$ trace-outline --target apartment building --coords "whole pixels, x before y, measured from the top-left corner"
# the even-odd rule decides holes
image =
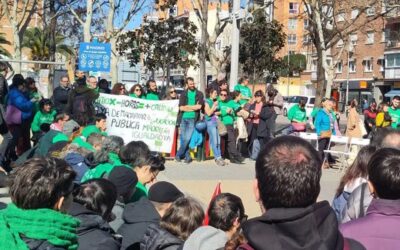
[[[334,80],[333,89],[340,92],[340,103],[345,103],[347,90],[348,96],[347,100],[357,99],[361,103],[364,99],[369,101],[374,100],[378,102],[383,101],[383,94],[387,92],[390,88],[385,82],[385,62],[384,53],[386,41],[385,32],[386,19],[384,17],[384,10],[381,4],[377,4],[373,6],[338,6],[335,12],[336,14],[335,19],[338,30],[345,30],[345,26],[352,25],[347,31],[343,32],[346,36],[339,40],[332,48],[331,54],[334,65]]]

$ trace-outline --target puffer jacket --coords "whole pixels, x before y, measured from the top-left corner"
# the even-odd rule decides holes
[[[23,121],[28,119],[32,117],[33,108],[33,104],[20,90],[16,88],[12,88],[9,93],[8,96],[7,101],[7,105],[12,105],[19,109],[21,111],[22,115],[22,119]]]
[[[148,228],[143,238],[140,243],[140,249],[143,250],[176,250],[181,248],[184,242],[180,239],[170,233],[156,224],[151,224]]]

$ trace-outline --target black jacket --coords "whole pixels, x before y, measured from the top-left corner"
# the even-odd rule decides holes
[[[203,93],[197,90],[196,89],[195,104],[201,104],[203,107],[203,108],[195,112],[196,113],[195,122],[199,120],[200,118],[200,113],[201,111],[204,107],[204,96]],[[179,102],[179,107],[188,105],[188,90],[186,90],[180,95]],[[178,121],[181,121],[181,118],[183,114],[183,112],[179,111]]]
[[[78,242],[79,246],[78,249],[85,250],[90,249],[97,250],[101,249],[108,250],[120,250],[120,244],[113,236],[114,232],[106,221],[99,215],[92,211],[87,209],[83,205],[73,202],[69,210],[69,214],[76,218],[80,220],[80,225],[77,230]]]
[[[140,249],[143,250],[175,250],[180,249],[184,242],[183,241],[162,228],[157,224],[153,224],[148,227],[148,228],[145,234],[140,243]]]
[[[139,246],[138,244],[141,240],[149,225],[154,224],[159,224],[160,216],[154,206],[146,197],[142,197],[141,199],[136,202],[127,204],[123,212],[122,217],[124,222],[122,226],[118,229],[118,233],[123,237],[121,250],[127,249],[133,245]]]
[[[67,250],[67,248],[52,245],[51,243],[45,240],[41,240],[31,239],[21,236],[22,239],[26,244],[30,250]]]
[[[271,132],[267,129],[269,128],[268,124],[273,121],[273,115],[275,114],[272,107],[271,106],[265,105],[264,105],[261,110],[260,114],[259,115],[259,122],[257,130],[257,137],[260,137],[265,138],[269,137],[269,132]],[[253,126],[253,125],[252,121],[247,124],[247,128],[248,134],[250,134]],[[255,110],[255,103],[254,103],[249,107],[249,111],[254,110]]]
[[[81,85],[75,84],[74,85],[71,91],[69,92],[67,105],[66,110],[68,113],[73,115],[74,116],[79,115],[84,116],[89,119],[93,117],[95,115],[95,111],[93,103],[99,96],[99,93],[94,89],[89,88],[85,85],[79,84]],[[86,114],[73,114],[73,104],[74,98],[79,95],[84,95],[86,102],[90,104],[89,108]]]
[[[53,90],[53,100],[54,106],[57,111],[65,111],[67,106],[68,102],[69,93],[71,89],[68,87],[69,88],[65,88],[63,87],[59,86]]]
[[[242,226],[244,234],[251,246],[256,250],[294,250],[298,249],[305,250],[307,249],[312,250],[342,250],[344,245],[344,239],[339,231],[336,216],[333,210],[327,201],[323,201],[304,208],[274,208],[270,209],[262,216],[254,218],[244,223]],[[358,242],[348,240],[351,249],[365,249]]]

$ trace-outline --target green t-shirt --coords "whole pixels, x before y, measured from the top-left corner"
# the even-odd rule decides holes
[[[208,97],[205,101],[208,105],[210,108],[210,109],[212,108],[214,103],[213,100],[212,100],[209,98]],[[211,119],[211,117],[205,114],[205,116],[204,116],[206,121],[210,121]]]
[[[392,123],[391,124],[392,128],[399,129],[400,129],[398,126],[400,125],[400,108],[395,109],[394,110],[391,106],[388,111],[388,112],[392,119]]]
[[[129,168],[131,167],[121,163],[119,156],[116,154],[111,152],[108,156],[109,156],[109,162],[103,163],[98,165],[94,168],[88,170],[82,178],[81,182],[84,182],[93,179],[98,178],[102,178],[105,174],[109,175],[110,173],[115,167],[120,166],[125,166]]]
[[[56,111],[54,110],[47,113],[45,113],[41,111],[38,111],[35,115],[31,125],[32,132],[39,132],[42,124],[52,124],[55,116],[56,115]]]
[[[248,86],[244,86],[240,84],[237,84],[234,88],[235,91],[239,91],[242,95],[243,96],[247,98],[248,99],[250,99],[252,97],[252,93],[249,87]],[[245,104],[249,101],[247,100],[243,99],[238,102],[242,105],[243,104]]]
[[[191,91],[190,89],[187,93],[188,98],[188,102],[187,105],[192,106],[196,104],[196,90]],[[190,111],[188,112],[183,112],[183,114],[182,118],[185,119],[194,119],[196,117],[196,113],[194,111]]]
[[[130,96],[130,97],[142,99],[146,99],[144,95],[141,95],[139,98],[136,94],[132,93],[128,95]]]
[[[289,110],[288,114],[288,118],[290,121],[294,120],[298,122],[305,122],[307,120],[306,111],[305,109],[301,109],[298,104],[296,105],[295,105]]]
[[[105,132],[103,132],[98,128],[94,125],[89,125],[85,127],[82,131],[82,136],[86,138],[86,139],[93,133],[102,134],[100,135],[107,136],[107,133]]]
[[[150,100],[159,100],[159,98],[158,94],[150,92],[148,93],[147,94],[145,99]]]
[[[220,101],[219,103],[220,115],[221,120],[224,125],[233,125],[235,118],[235,116],[234,111],[238,109],[240,106],[241,105],[237,103],[232,100],[231,101],[225,102]],[[226,112],[229,108],[233,110],[231,113]]]
[[[80,147],[84,148],[90,151],[95,152],[95,150],[91,144],[87,142],[80,136],[77,137],[73,139],[72,143],[76,144]]]

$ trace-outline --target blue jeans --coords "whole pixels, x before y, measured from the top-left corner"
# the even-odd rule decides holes
[[[219,159],[221,158],[220,141],[220,137],[218,133],[217,121],[213,121],[209,120],[211,121],[206,121],[207,127],[207,132],[209,136],[209,142],[211,147],[213,151],[214,157],[215,159]]]
[[[180,124],[180,141],[181,143],[178,151],[175,158],[182,159],[184,156],[186,160],[190,160],[191,158],[189,152],[189,146],[190,140],[194,131],[195,126],[195,122],[194,119],[182,119],[181,123]]]

